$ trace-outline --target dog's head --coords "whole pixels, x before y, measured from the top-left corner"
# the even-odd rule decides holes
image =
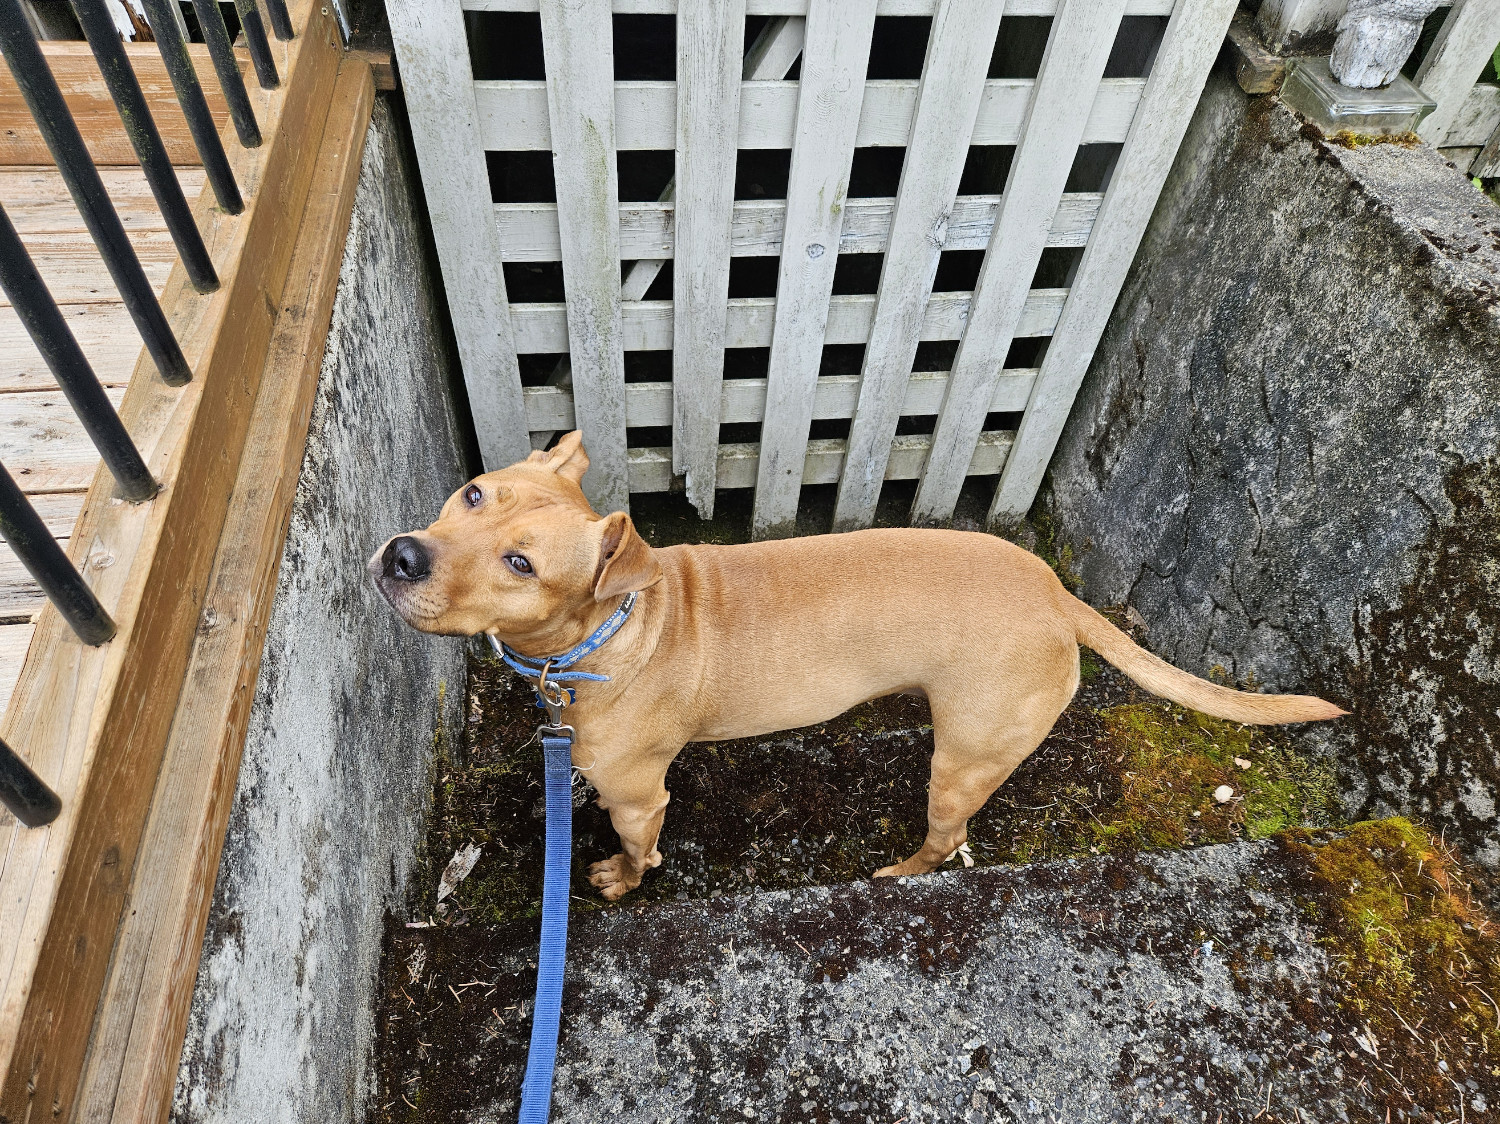
[[[591,509],[579,486],[590,462],[576,430],[562,438],[552,450],[533,452],[524,462],[474,478],[449,497],[436,521],[427,528],[395,536],[374,553],[367,566],[381,592],[407,623],[422,631],[452,636],[487,632],[518,643],[532,637],[551,640],[568,621],[580,618],[596,603],[656,584],[663,574],[653,553],[623,511],[601,517]]]

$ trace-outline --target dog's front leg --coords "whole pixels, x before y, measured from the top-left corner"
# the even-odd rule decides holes
[[[670,797],[664,785],[667,765],[674,755],[642,755],[600,762],[588,777],[599,793],[598,804],[609,812],[612,824],[620,838],[623,850],[610,858],[589,866],[589,880],[606,900],[615,900],[639,886],[645,871],[661,864],[662,857],[656,846]]]

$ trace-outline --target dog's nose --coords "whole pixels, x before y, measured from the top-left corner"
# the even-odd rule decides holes
[[[431,560],[427,551],[418,540],[410,536],[399,536],[387,544],[382,558],[383,572],[386,577],[394,580],[419,583],[431,575]]]

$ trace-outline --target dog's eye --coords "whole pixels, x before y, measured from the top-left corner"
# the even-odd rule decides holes
[[[526,557],[516,554],[505,555],[506,564],[516,573],[522,576],[532,576],[534,572],[532,565]]]
[[[468,506],[475,507],[483,500],[483,491],[478,485],[471,484],[464,490],[463,495],[464,500]]]

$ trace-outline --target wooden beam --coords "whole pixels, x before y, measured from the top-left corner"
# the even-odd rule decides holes
[[[175,268],[162,302],[195,375],[186,387],[168,388],[143,356],[126,394],[120,414],[164,490],[148,504],[118,503],[106,472],[96,474],[68,551],[119,626],[115,639],[97,649],[82,646],[50,607],[44,613],[0,733],[62,797],[63,813],[50,827],[33,831],[11,824],[0,854],[0,1114],[15,1120],[72,1118],[85,1052],[200,615],[203,599],[287,279],[296,228],[312,178],[341,52],[332,11],[313,0],[293,0],[294,41],[271,43],[283,83],[274,91],[249,91],[267,142],[253,151],[230,145],[230,159],[248,200],[244,214],[229,217],[200,194],[195,214],[223,283],[215,294],[198,295]]]
[[[165,1120],[170,1104],[209,910],[308,430],[374,96],[370,67],[350,57],[341,65],[289,274],[229,508],[130,891],[131,908],[122,923],[89,1052],[79,1119],[125,1123]]]
[[[96,165],[136,165],[138,161],[88,45],[82,41],[46,41],[40,45]],[[173,164],[196,165],[201,163],[155,42],[123,44]],[[0,61],[0,165],[33,165],[54,163],[7,65]],[[214,119],[221,132],[229,116],[204,44],[190,44],[188,50]],[[248,67],[248,55],[242,57],[242,66]]]

